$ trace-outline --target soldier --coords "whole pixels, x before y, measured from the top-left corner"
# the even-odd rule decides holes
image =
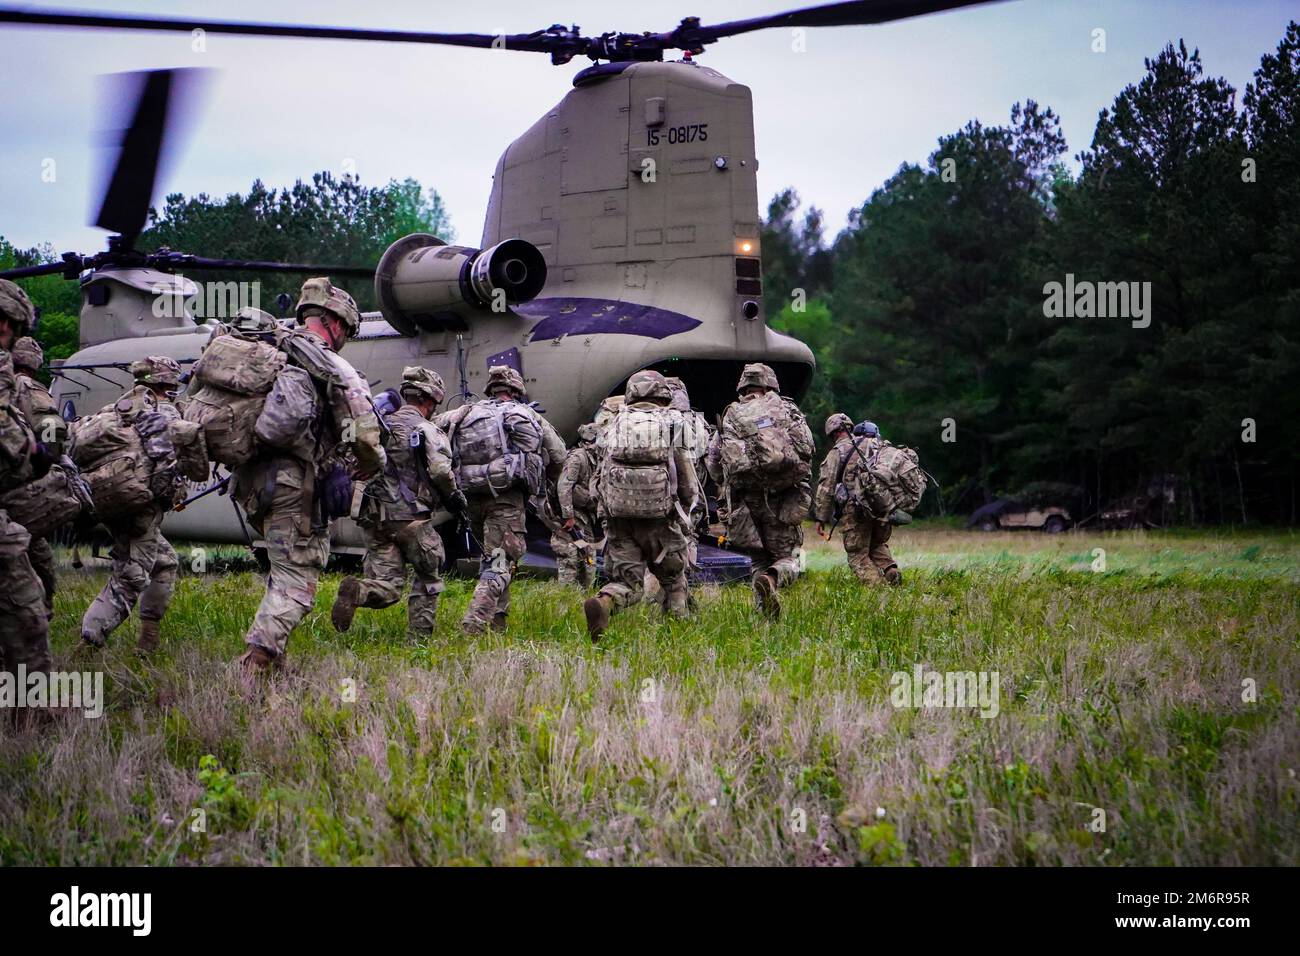
[[[672,394],[671,407],[679,419],[676,425],[676,440],[680,442],[692,458],[701,487],[707,475],[707,453],[712,437],[713,430],[702,413],[692,408],[688,392],[683,381],[677,377],[665,377]],[[697,554],[698,546],[696,527],[686,528],[688,536],[688,569],[698,568]],[[698,514],[692,515],[693,519],[703,524],[700,530],[707,531],[707,501],[702,490],[698,505]]]
[[[602,537],[590,485],[598,460],[596,445],[598,431],[595,423],[585,423],[578,428],[579,445],[568,452],[557,485],[561,527],[552,533],[551,544],[556,556],[559,582],[567,584],[578,584],[585,589],[591,587],[595,580],[594,558],[596,542]]]
[[[422,367],[408,367],[403,370],[400,390],[401,406],[385,415],[387,464],[383,473],[368,484],[358,522],[366,530],[367,546],[363,580],[351,576],[342,580],[331,617],[336,630],[348,631],[357,607],[382,608],[395,604],[401,598],[407,564],[414,570],[414,582],[408,602],[408,640],[417,641],[432,634],[438,597],[445,587],[440,572],[444,557],[441,537],[431,516],[442,507],[456,516],[463,512],[467,498],[456,488],[448,437],[429,420],[446,395],[442,378],[435,372]]]
[[[796,403],[779,395],[779,383],[773,370],[762,363],[746,364],[737,385],[738,401],[727,407],[721,428],[710,444],[707,461],[709,473],[721,490],[727,504],[720,508],[730,543],[757,556],[752,584],[756,608],[773,619],[780,616],[780,605],[777,590],[792,583],[802,570],[802,523],[811,502],[811,471],[809,463],[814,449],[812,434]]]
[[[864,422],[863,437],[854,438],[852,420],[844,413],[835,413],[826,420],[825,431],[834,443],[821,466],[814,508],[818,534],[829,541],[825,525],[834,519],[837,499],[842,499],[839,519],[843,530],[843,540],[849,566],[861,582],[874,585],[883,581],[894,586],[901,583],[901,573],[887,544],[893,531],[891,521],[874,519],[845,496],[836,494],[851,467],[855,469],[870,452],[872,443],[880,434],[874,423]]]
[[[553,449],[558,436],[550,437],[540,415],[523,401],[527,396],[521,373],[508,366],[493,366],[489,369],[486,399],[440,415],[437,422],[450,436],[458,485],[468,498],[466,515],[482,552],[478,582],[461,624],[465,634],[480,634],[488,628],[505,629],[509,607],[509,589],[518,561],[525,553],[525,500],[544,491],[544,470],[563,468],[563,451]],[[548,459],[543,457],[543,447],[549,448]]]
[[[172,601],[178,566],[176,552],[161,533],[161,522],[174,505],[179,481],[173,458],[153,463],[156,474],[172,469],[160,494],[141,507],[126,513],[101,514],[101,519],[113,539],[111,577],[86,611],[81,624],[81,644],[90,650],[105,647],[108,635],[129,617],[138,600],[140,611],[138,649],[143,655],[153,652],[160,642],[160,623]],[[157,412],[168,422],[180,417],[172,401],[179,387],[180,366],[168,356],[150,356],[131,363],[129,369],[135,384],[115,404],[129,422],[146,413]]]
[[[67,424],[59,414],[55,403],[47,387],[35,377],[44,363],[43,349],[32,337],[24,336],[16,341],[11,351],[16,381],[15,403],[51,458],[58,459],[65,453]],[[29,549],[30,560],[45,589],[45,601],[47,612],[52,617],[56,582],[54,553],[48,537],[34,538]]]
[[[234,471],[233,492],[257,534],[265,541],[270,565],[266,591],[244,640],[249,648],[239,659],[243,679],[248,686],[255,675],[283,662],[290,633],[314,605],[317,583],[329,557],[329,515],[322,503],[345,473],[336,469],[317,481],[317,469],[341,450],[350,454],[355,462],[353,478],[368,480],[384,468],[386,461],[377,417],[371,405],[368,384],[338,352],[360,330],[360,314],[352,297],[323,277],[305,281],[295,311],[300,326],[282,335],[276,346],[287,354],[289,363],[307,371],[323,401],[312,424],[310,446],[293,452],[271,447],[260,448],[251,460]],[[333,496],[351,500],[346,490]]]
[[[596,481],[598,510],[606,528],[605,565],[608,583],[583,605],[590,638],[596,642],[608,627],[613,613],[638,601],[642,595],[647,568],[660,585],[660,604],[665,615],[686,617],[688,600],[687,565],[689,516],[701,494],[691,455],[674,436],[674,419],[670,413],[671,391],[660,373],[645,369],[629,377],[623,406],[600,438],[604,451]]]
[[[0,668],[15,674],[20,664],[30,673],[49,671],[51,663],[44,587],[33,568],[28,553],[31,537],[23,526],[13,520],[0,508]],[[17,387],[9,350],[29,329],[35,317],[33,306],[24,291],[11,281],[0,279],[0,493],[19,488],[32,479],[32,456],[38,454],[36,437],[13,402]]]

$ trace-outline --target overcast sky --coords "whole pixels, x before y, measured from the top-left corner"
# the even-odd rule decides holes
[[[245,190],[255,177],[279,187],[324,168],[341,172],[349,159],[369,185],[410,176],[442,193],[460,240],[478,243],[494,164],[503,149],[570,89],[571,78],[588,60],[554,68],[545,55],[398,44],[208,36],[206,53],[193,53],[188,35],[0,26],[0,234],[22,248],[50,240],[56,248],[92,252],[103,247],[104,232],[88,225],[100,163],[90,145],[97,118],[99,74],[164,67],[216,67],[200,117],[159,184],[155,205],[168,192],[224,194]],[[830,239],[848,214],[905,161],[923,161],[939,136],[976,119],[1002,123],[1014,101],[1034,98],[1061,114],[1071,156],[1089,145],[1098,112],[1143,72],[1143,59],[1178,37],[1200,48],[1208,73],[1224,76],[1241,92],[1265,52],[1273,52],[1297,6],[1293,0],[1012,0],[878,27],[843,27],[807,31],[805,52],[794,52],[789,31],[779,29],[722,40],[702,55],[702,62],[753,88],[761,205],[787,184],[826,212]],[[585,32],[667,30],[689,14],[711,23],[810,5],[811,0],[682,0],[653,4],[592,0],[490,0],[471,4],[384,0],[361,3],[338,0],[103,0],[97,3],[39,3],[33,7],[219,17],[223,19],[437,31],[526,32],[561,21]],[[1105,29],[1106,52],[1091,52],[1096,28]],[[55,160],[55,182],[42,182],[42,163]]]

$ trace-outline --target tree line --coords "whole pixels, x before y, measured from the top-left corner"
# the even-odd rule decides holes
[[[1033,100],[1013,106],[1007,123],[991,127],[974,121],[940,140],[924,164],[907,163],[850,216],[847,227],[827,245],[818,209],[801,212],[797,193],[787,189],[771,202],[763,237],[766,306],[774,325],[807,341],[820,364],[805,410],[816,423],[834,409],[878,422],[886,436],[914,446],[943,488],[945,509],[968,511],[991,498],[1044,479],[1072,484],[1093,512],[1162,481],[1176,486],[1181,521],[1296,523],[1300,414],[1300,348],[1295,335],[1300,314],[1300,26],[1292,21],[1274,53],[1265,55],[1241,98],[1225,79],[1206,76],[1198,51],[1173,42],[1145,62],[1146,72],[1101,111],[1090,147],[1077,154],[1078,173],[1067,170],[1059,117]]]

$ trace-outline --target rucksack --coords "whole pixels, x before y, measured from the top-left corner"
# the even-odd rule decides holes
[[[909,513],[918,505],[926,486],[926,477],[915,450],[880,439],[872,439],[866,442],[856,441],[850,445],[843,475],[843,482],[850,502],[867,515],[878,520],[886,520],[898,509]]]
[[[795,486],[809,471],[792,434],[796,424],[790,407],[777,393],[769,392],[756,398],[731,404],[724,417],[721,435],[721,461],[726,483],[740,489],[753,488],[781,491]]]
[[[12,490],[0,497],[0,508],[4,509],[12,520],[23,526],[33,538],[42,538],[77,517],[84,508],[91,505],[92,499],[90,490],[74,469],[70,471],[61,465],[56,464],[51,466],[43,477]]]
[[[128,411],[124,414],[120,407],[130,409],[130,404],[119,401],[75,423],[70,439],[70,455],[90,490],[96,511],[106,516],[134,511],[151,503],[155,498],[150,459],[146,456],[142,437],[134,426],[135,413]]]
[[[467,495],[497,495],[515,488],[522,488],[532,495],[541,487],[543,464],[539,452],[542,434],[524,405],[514,402],[485,401],[474,404],[458,417],[453,417],[448,432],[452,446],[458,487]]]
[[[185,400],[184,419],[202,427],[208,458],[233,469],[243,465],[254,457],[259,443],[309,460],[318,440],[314,428],[321,406],[315,381],[307,371],[291,363],[279,337],[273,341],[229,329],[212,337],[192,373],[201,388]]]
[[[672,419],[666,411],[624,405],[608,423],[597,442],[604,450],[597,485],[602,505],[607,516],[613,518],[654,519],[665,517],[672,512],[676,498],[677,486],[672,441]]]

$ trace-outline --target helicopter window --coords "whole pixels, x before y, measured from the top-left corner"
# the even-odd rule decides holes
[[[77,416],[75,404],[72,399],[68,399],[63,402],[60,414],[65,421],[71,422],[76,420]]]
[[[109,300],[109,289],[106,283],[97,283],[89,286],[86,296],[89,304],[93,306],[101,306],[106,305]]]
[[[736,274],[739,277],[757,279],[761,277],[761,264],[759,259],[755,258],[737,258],[735,262]]]
[[[740,278],[736,281],[736,290],[738,294],[747,295],[761,295],[762,291],[762,285],[761,280]]]

